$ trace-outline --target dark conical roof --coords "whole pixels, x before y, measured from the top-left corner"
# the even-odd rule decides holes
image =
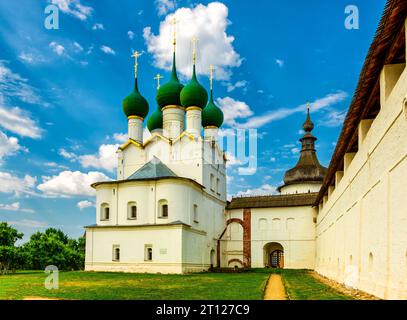
[[[202,112],[202,124],[203,128],[213,126],[219,128],[220,128],[223,122],[224,118],[223,112],[220,108],[215,105],[213,98],[213,91],[211,88],[210,93],[210,97],[209,102]]]
[[[163,114],[160,108],[158,106],[157,108],[149,117],[147,123],[147,127],[149,130],[151,132],[156,129],[162,129],[163,127]]]
[[[173,62],[171,75],[169,81],[160,87],[158,91],[157,90],[156,100],[158,104],[161,109],[169,105],[175,105],[180,106],[181,104],[180,98],[180,94],[184,86],[180,82],[177,75],[176,67],[175,50],[173,56]]]
[[[192,77],[189,83],[185,85],[180,94],[180,99],[182,106],[186,108],[192,106],[200,107],[202,109],[204,108],[208,100],[208,96],[207,92],[203,86],[198,82],[196,74],[196,67],[194,63],[193,68],[193,72]]]
[[[138,116],[144,119],[147,115],[149,111],[149,105],[146,99],[139,93],[137,78],[135,78],[135,82],[134,89],[128,96],[123,99],[122,105],[123,111],[127,117],[134,116]]]
[[[317,138],[313,136],[311,132],[314,128],[313,122],[311,121],[309,109],[308,108],[307,117],[305,123],[303,124],[303,128],[305,132],[304,136],[300,140],[302,147],[301,151],[300,158],[295,167],[287,171],[286,171],[284,179],[284,186],[295,184],[304,183],[322,183],[327,171],[327,168],[321,165],[318,160],[315,148],[315,142]]]

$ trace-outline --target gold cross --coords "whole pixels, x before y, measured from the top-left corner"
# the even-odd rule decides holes
[[[160,87],[160,79],[161,79],[164,77],[162,76],[158,73],[154,78],[156,81],[157,79],[157,91]]]
[[[135,78],[137,78],[138,74],[138,57],[142,56],[141,55],[141,53],[137,51],[134,51],[132,55],[130,56],[133,57],[135,59],[134,70],[135,74]]]
[[[310,103],[308,100],[307,105],[308,113],[310,110]]]
[[[210,75],[210,90],[212,90],[213,86],[213,73],[216,69],[214,68],[212,64],[211,63],[209,67]]]
[[[173,42],[174,50],[175,52],[176,44],[176,29],[178,21],[177,20],[175,16],[174,16],[170,23],[173,27]]]
[[[196,36],[193,36],[191,40],[193,48],[193,64],[197,63],[196,62],[196,58],[197,44],[199,40]]]

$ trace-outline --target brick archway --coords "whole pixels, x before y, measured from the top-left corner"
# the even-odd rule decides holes
[[[230,259],[228,262],[228,267],[231,263],[235,262],[239,263],[243,268],[244,266],[243,260],[242,262],[240,259],[236,259],[236,258],[234,259]]]
[[[228,226],[232,223],[238,223],[242,226],[243,230],[243,261],[242,265],[247,268],[251,268],[251,209],[243,209],[243,220],[238,218],[231,218],[226,221],[226,227],[217,242],[217,258],[218,266],[220,266],[220,241],[225,233]]]

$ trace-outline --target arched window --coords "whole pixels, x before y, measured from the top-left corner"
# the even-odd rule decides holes
[[[133,220],[137,219],[137,203],[135,202],[128,202],[128,219],[132,219]]]
[[[159,214],[159,218],[168,218],[168,201],[164,199],[160,199],[162,200],[159,200],[158,205]]]
[[[293,228],[294,223],[295,219],[293,218],[287,218],[286,222],[286,226],[287,230],[292,230]]]
[[[118,245],[113,245],[113,259],[111,260],[116,261],[120,261],[120,246]]]
[[[146,244],[145,247],[145,261],[152,261],[153,259],[153,252],[152,245],[150,244]]]
[[[374,260],[372,252],[369,253],[368,264],[368,271],[370,274],[373,270],[373,266]]]
[[[109,204],[107,203],[102,203],[100,209],[100,219],[103,220],[109,220],[110,218],[110,211]]]
[[[276,218],[272,219],[272,230],[280,230],[280,220],[279,218]]]
[[[267,230],[267,220],[268,219],[262,218],[260,219],[259,220],[259,230],[263,231]]]
[[[220,180],[218,177],[216,180],[216,193],[219,194],[220,194],[219,185],[220,187]]]

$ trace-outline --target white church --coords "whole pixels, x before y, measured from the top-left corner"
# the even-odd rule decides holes
[[[136,57],[134,91],[123,100],[123,110],[128,119],[128,141],[118,149],[117,180],[96,183],[92,185],[96,190],[96,224],[86,227],[86,253],[85,270],[90,271],[111,271],[161,273],[184,273],[205,271],[211,268],[280,268],[311,269],[333,280],[386,299],[407,299],[407,213],[404,202],[407,197],[407,93],[406,47],[407,2],[402,0],[389,0],[362,70],[357,88],[345,119],[335,150],[328,168],[323,167],[318,160],[315,148],[314,125],[308,112],[303,127],[305,133],[301,139],[301,154],[295,167],[287,171],[278,195],[236,197],[228,202],[226,198],[226,157],[218,141],[218,131],[223,121],[223,113],[214,103],[211,77],[210,94],[199,84],[195,69],[196,53],[193,54],[193,73],[191,79],[184,87],[177,77],[174,40],[173,66],[169,81],[157,89],[157,110],[150,115],[146,124],[152,136],[143,141],[143,126],[150,107],[138,90],[137,52]]]

